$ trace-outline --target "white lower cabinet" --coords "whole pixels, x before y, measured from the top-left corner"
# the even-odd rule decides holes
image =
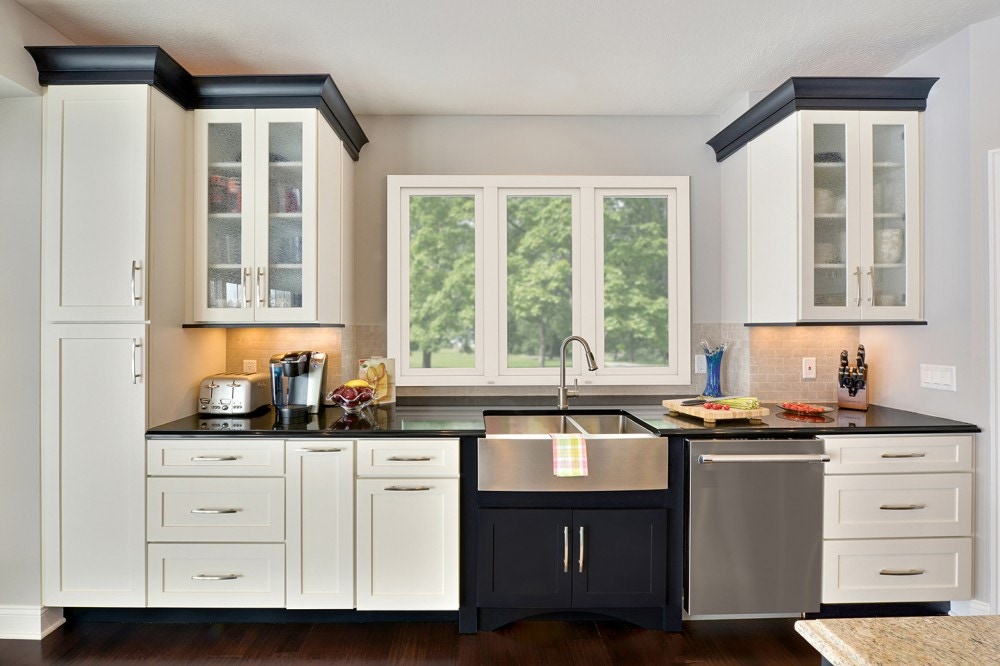
[[[881,436],[826,436],[826,449],[832,460],[826,467],[824,495],[823,603],[848,603],[950,601],[971,599],[972,587],[973,444],[971,435],[889,435]]]
[[[388,440],[366,440],[358,444],[372,460],[398,458],[394,462],[406,471],[404,475],[364,478],[362,474],[387,474],[361,465],[360,455],[357,482],[357,610],[457,610],[459,606],[459,513],[458,440],[435,440],[429,448],[427,442]],[[422,465],[426,474],[422,477],[412,476]]]
[[[149,567],[148,578],[148,606],[153,607],[240,607],[263,608],[284,606],[285,590],[284,565],[284,546],[280,544],[228,544],[210,543],[200,544],[182,543],[152,544],[148,548]]]
[[[347,609],[355,607],[354,526],[354,440],[291,440],[286,442],[287,537],[286,542],[286,607],[300,609],[312,608]]]

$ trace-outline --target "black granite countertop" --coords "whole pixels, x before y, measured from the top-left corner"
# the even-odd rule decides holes
[[[399,405],[391,404],[374,407],[359,415],[347,415],[338,407],[329,407],[301,423],[279,423],[270,408],[245,417],[211,417],[193,415],[152,428],[146,432],[148,438],[169,438],[191,436],[305,437],[428,436],[481,436],[484,432],[483,409],[553,411],[548,407],[486,406]],[[839,434],[970,433],[980,432],[980,428],[972,424],[875,405],[865,412],[835,409],[821,416],[799,416],[786,412],[774,404],[763,404],[772,412],[759,423],[738,420],[706,425],[699,419],[683,415],[669,416],[664,406],[648,404],[636,405],[616,404],[604,408],[623,409],[665,435],[676,435],[695,438],[725,437],[785,437]],[[579,411],[601,411],[601,406],[572,408]]]

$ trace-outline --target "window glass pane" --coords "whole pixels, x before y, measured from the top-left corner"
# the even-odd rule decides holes
[[[604,277],[604,361],[606,366],[668,366],[668,298],[667,294],[668,242],[667,198],[663,196],[606,196],[603,203]]]
[[[560,342],[572,332],[572,197],[564,195],[552,196],[510,196],[506,197],[507,277],[507,368],[559,367]]]
[[[475,368],[475,252],[476,216],[475,197],[459,195],[421,195],[409,197],[409,318],[410,368]]]

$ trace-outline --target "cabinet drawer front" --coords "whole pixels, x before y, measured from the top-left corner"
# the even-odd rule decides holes
[[[925,472],[960,472],[973,470],[973,437],[969,435],[887,435],[883,436],[837,436],[825,437],[826,451],[832,458],[825,468],[826,474],[859,474],[874,473],[879,474]]]
[[[824,541],[823,603],[906,602],[964,600],[971,599],[972,577],[971,538],[949,539],[905,539]]]
[[[361,477],[459,477],[459,439],[385,439],[383,440],[358,440],[357,475]]]
[[[147,473],[151,475],[218,476],[279,476],[284,474],[284,444],[282,440],[240,441],[227,441],[190,439],[186,440],[150,440],[148,446]]]
[[[149,544],[148,605],[154,607],[284,607],[284,546],[280,544]]]
[[[824,517],[824,538],[875,538],[972,536],[972,475],[968,473],[952,474],[833,476],[825,478]]]
[[[149,541],[194,541],[207,542],[284,541],[284,480],[279,478],[150,478],[147,482],[147,536]]]

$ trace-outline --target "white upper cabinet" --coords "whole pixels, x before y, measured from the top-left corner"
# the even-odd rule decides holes
[[[145,85],[90,85],[82,86],[49,86],[45,92],[45,123],[43,223],[43,282],[46,321],[54,322],[140,322],[147,319],[147,213],[151,197],[148,181],[150,158],[150,87]]]
[[[843,111],[813,110],[795,112],[749,144],[750,323],[784,323],[804,321],[880,321],[919,320],[921,316],[920,112],[913,111]]]
[[[342,271],[350,266],[344,255],[351,250],[344,237],[349,229],[353,164],[325,120],[313,109],[201,110],[195,112],[194,265],[193,319],[197,322],[232,323],[344,323],[348,280],[342,280]]]

